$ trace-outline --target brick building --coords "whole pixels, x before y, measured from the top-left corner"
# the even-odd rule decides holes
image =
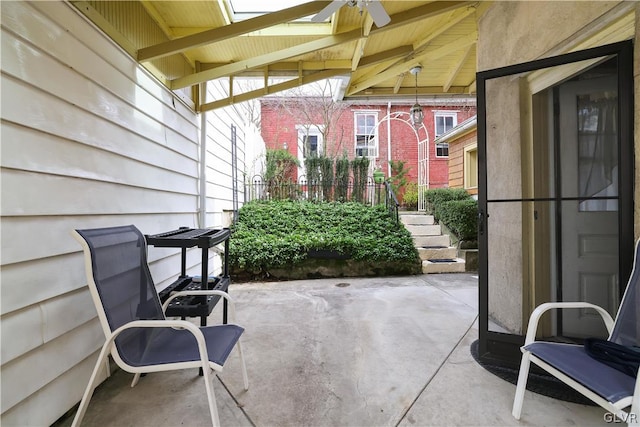
[[[350,160],[357,156],[368,156],[371,160],[371,168],[378,167],[388,176],[390,170],[389,160],[404,161],[408,181],[418,183],[418,142],[428,141],[428,187],[433,188],[449,186],[448,144],[435,144],[435,138],[476,114],[475,98],[444,99],[421,103],[424,113],[424,125],[416,130],[409,122],[408,112],[414,102],[397,103],[381,102],[344,103],[321,97],[285,98],[268,97],[261,100],[261,134],[268,149],[286,149],[300,160],[302,165],[297,172],[297,176],[305,175],[303,158],[315,154],[338,158],[345,154]]]

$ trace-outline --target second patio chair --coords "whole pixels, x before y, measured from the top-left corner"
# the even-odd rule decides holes
[[[97,382],[99,373],[108,363],[109,353],[121,369],[135,374],[133,387],[142,373],[197,368],[202,368],[212,425],[219,426],[219,418],[214,394],[212,369],[219,372],[236,344],[240,355],[245,390],[248,389],[248,379],[240,341],[244,329],[233,324],[199,327],[186,320],[165,320],[164,310],[172,298],[188,293],[176,292],[162,307],[148,267],[146,256],[146,242],[141,232],[134,225],[126,226],[84,230],[76,230],[72,233],[84,249],[85,266],[88,285],[106,338],[73,422],[73,426],[79,425],[85,413]],[[233,323],[235,314],[234,305],[226,293],[214,290],[206,291],[188,291],[189,294],[199,293],[203,295],[214,294],[220,295],[229,301],[229,318]]]
[[[521,349],[523,353],[513,407],[513,417],[520,419],[530,364],[532,362],[602,407],[621,420],[631,425],[640,425],[640,381],[637,374],[633,377],[599,361],[587,354],[583,345],[546,342],[535,340],[538,323],[543,313],[553,308],[570,309],[592,309],[600,314],[609,333],[609,341],[628,347],[640,346],[640,264],[640,240],[636,245],[633,270],[620,306],[615,323],[606,310],[598,306],[582,302],[568,302],[546,303],[539,306],[534,310],[530,318],[524,345]],[[630,406],[629,412],[624,410]]]

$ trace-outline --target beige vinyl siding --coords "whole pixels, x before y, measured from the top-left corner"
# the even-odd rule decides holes
[[[2,71],[0,77],[2,88],[0,174],[1,277],[0,322],[2,335],[0,348],[2,384],[0,424],[4,426],[50,425],[79,401],[104,338],[87,287],[80,247],[70,235],[70,229],[134,224],[146,235],[186,226],[198,227],[201,117],[163,86],[67,3],[53,2],[0,2]],[[233,109],[207,113],[206,132],[208,142],[207,203],[210,218],[206,226],[219,225],[222,210],[230,206],[230,192],[218,190],[232,187],[224,181],[231,175],[228,124],[235,123],[238,129],[238,168],[244,169],[243,122]],[[150,248],[149,253],[150,269],[159,289],[167,285],[179,274],[180,258],[178,249]],[[199,271],[200,251],[189,250],[187,260],[190,271]]]
[[[472,132],[456,139],[449,140],[449,188],[465,188],[465,167],[464,163],[465,149],[467,146],[475,143],[477,138],[476,136],[476,132]],[[477,189],[469,192],[472,194],[477,194]]]

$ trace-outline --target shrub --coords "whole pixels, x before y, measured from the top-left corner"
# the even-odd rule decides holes
[[[239,211],[238,222],[232,226],[233,235],[230,241],[229,260],[231,267],[256,272],[267,272],[271,268],[294,264],[306,258],[308,250],[331,250],[347,255],[356,260],[412,262],[419,263],[419,259],[410,234],[404,227],[398,227],[386,209],[379,207],[371,207],[358,203],[291,201],[255,201],[245,204]]]
[[[293,172],[300,164],[299,160],[288,151],[283,149],[266,149],[266,165],[264,177],[266,181],[277,179],[283,179],[281,178],[291,179]]]
[[[443,202],[438,206],[438,210],[440,217],[440,221],[460,240],[477,240],[477,236],[478,230],[477,221],[478,205],[476,200],[470,198],[463,200],[452,200]]]
[[[447,201],[456,200],[467,200],[472,198],[464,189],[436,188],[438,189],[429,189],[424,192],[427,212],[433,215],[435,219],[439,221],[440,217],[438,209],[440,204]]]
[[[408,174],[409,168],[406,167],[406,162],[401,160],[396,161],[390,160],[391,174],[390,181],[392,188],[394,192],[398,197],[402,192],[408,182],[406,175]]]
[[[359,202],[364,202],[364,192],[367,184],[368,170],[370,161],[369,158],[363,157],[357,157],[350,162],[353,175],[353,181],[352,200]]]
[[[335,201],[346,201],[347,197],[349,180],[349,159],[345,156],[342,157],[335,160],[335,183],[336,187],[335,192]]]
[[[402,205],[406,208],[412,210],[416,210],[418,201],[418,187],[416,183],[408,183],[405,188],[405,190],[402,199]]]

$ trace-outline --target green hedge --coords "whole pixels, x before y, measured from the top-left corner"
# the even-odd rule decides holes
[[[429,189],[424,191],[427,212],[433,215],[436,220],[439,220],[438,206],[444,202],[455,200],[467,200],[472,198],[464,189],[436,188],[438,189]]]
[[[478,205],[476,200],[472,199],[454,200],[442,202],[438,207],[441,222],[446,225],[459,240],[476,240],[478,231],[477,222]]]
[[[294,264],[305,259],[309,250],[325,250],[336,251],[356,260],[377,261],[420,262],[410,234],[404,227],[398,227],[384,207],[371,207],[358,203],[291,201],[254,201],[244,205],[240,210],[237,223],[232,227],[229,258],[231,267],[258,272],[268,272],[269,269]]]
[[[427,212],[432,214],[437,222],[444,224],[459,240],[477,240],[477,215],[478,209],[477,202],[463,189],[438,188],[440,189],[430,189],[425,191],[425,199]]]

